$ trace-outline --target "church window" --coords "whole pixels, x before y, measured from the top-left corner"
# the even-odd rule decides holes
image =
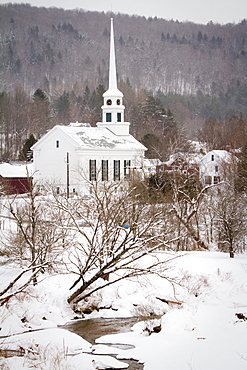
[[[112,105],[112,100],[110,99],[108,99],[106,103],[108,105]]]
[[[218,184],[220,181],[220,177],[218,176],[214,176],[214,184]]]
[[[112,121],[111,117],[111,113],[106,113],[106,122],[111,122]]]
[[[120,99],[117,99],[117,105],[120,105],[121,103]]]
[[[56,148],[59,148],[59,140],[57,140],[56,143]]]
[[[211,155],[211,160],[214,161],[214,155]]]
[[[121,113],[117,113],[117,122],[121,122]]]
[[[114,181],[120,181],[120,160],[114,160]]]
[[[215,166],[215,172],[218,172],[219,171],[219,167],[217,166]]]
[[[212,177],[210,176],[205,176],[205,185],[211,185],[212,183]]]
[[[102,181],[108,181],[108,160],[102,160]]]
[[[60,188],[58,186],[56,189],[56,194],[60,194]]]
[[[129,160],[124,160],[124,179],[128,180],[130,177],[130,171],[131,161]]]
[[[92,181],[96,181],[96,160],[89,160],[89,180]]]

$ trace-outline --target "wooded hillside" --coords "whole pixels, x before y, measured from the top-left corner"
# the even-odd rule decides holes
[[[169,21],[162,19],[114,14],[115,41],[119,89],[125,94],[125,119],[131,122],[131,133],[138,139],[146,143],[147,134],[155,135],[156,144],[157,138],[181,133],[189,138],[197,139],[203,126],[204,121],[213,118],[220,122],[218,131],[227,132],[222,127],[232,121],[231,117],[235,116],[234,122],[243,122],[247,117],[247,23],[245,19],[239,24],[220,25],[211,23],[203,25],[187,22]],[[66,124],[77,120],[95,124],[100,118],[103,93],[108,86],[108,75],[110,14],[77,10],[72,11],[55,8],[39,8],[24,4],[0,5],[0,126],[1,130],[0,153],[0,160],[17,159],[24,141],[33,133],[37,139],[54,125],[59,123]],[[164,147],[163,140],[159,146]],[[223,145],[229,145],[228,140]]]
[[[216,24],[199,25],[188,22],[184,23],[154,18],[149,18],[114,14],[117,63],[119,78],[130,82],[134,89],[144,88],[153,92],[160,90],[164,93],[187,94],[195,94],[199,91],[205,94],[230,97],[238,97],[236,102],[246,108],[247,83],[246,79],[247,65],[246,61],[247,45],[247,24],[245,19],[238,25],[228,24],[223,26]],[[110,14],[78,10],[72,11],[54,8],[38,8],[27,5],[13,5],[9,4],[0,6],[0,27],[1,43],[0,58],[1,90],[9,90],[18,84],[24,85],[26,90],[33,92],[39,87],[48,92],[70,90],[87,85],[94,88],[99,84],[107,85],[108,66]]]

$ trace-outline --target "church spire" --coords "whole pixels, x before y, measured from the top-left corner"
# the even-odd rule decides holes
[[[102,107],[102,122],[97,122],[97,127],[103,127],[107,128],[112,131],[116,135],[129,135],[129,123],[124,121],[124,113],[125,107],[122,102],[123,98],[122,92],[118,90],[117,85],[116,63],[115,52],[114,37],[113,20],[111,17],[111,26],[110,49],[109,72],[109,84],[108,89],[103,95],[104,102]]]
[[[117,84],[116,65],[115,52],[114,35],[113,22],[113,18],[111,18],[111,27],[110,46],[110,52],[109,71],[109,90],[116,90],[117,88]]]
[[[117,80],[116,65],[115,48],[114,35],[113,18],[111,18],[111,24],[110,43],[110,50],[109,69],[109,84],[108,89],[103,96],[107,95],[108,96],[117,96],[122,98],[123,94],[118,90],[117,85]]]

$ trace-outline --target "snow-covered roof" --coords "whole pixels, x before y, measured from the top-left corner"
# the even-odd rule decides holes
[[[153,159],[145,158],[144,161],[144,166],[149,167],[155,167],[156,169],[156,166],[161,164],[162,162],[161,163],[160,159],[156,158],[158,159]]]
[[[165,164],[168,166],[172,165],[174,162],[174,161],[178,160],[182,159],[180,160],[184,159],[182,153],[178,152],[179,153],[171,154],[169,160],[165,162],[162,163]]]
[[[231,158],[232,154],[225,150],[213,150],[212,152],[217,155],[222,159],[226,160],[230,158]]]
[[[4,177],[5,178],[24,178],[28,176],[32,175],[33,169],[33,163],[23,164],[13,163],[15,164],[7,163],[1,163],[0,166],[0,176]]]
[[[171,154],[169,160],[161,163],[168,166],[168,167],[172,166],[175,161],[180,160],[182,161],[180,162],[186,162],[191,165],[193,165],[198,164],[201,159],[202,155],[201,153],[193,153],[185,152],[187,153],[177,152],[178,153]]]
[[[202,158],[201,162],[202,161],[203,162],[208,160],[209,156],[211,159],[211,155],[213,155],[217,158],[218,156],[218,159],[227,163],[227,162],[231,162],[232,158],[233,158],[233,154],[229,152],[226,150],[213,150],[209,152]]]
[[[44,136],[49,135],[49,132],[56,129],[60,130],[70,137],[77,145],[83,149],[107,149],[122,150],[126,149],[131,150],[146,150],[145,146],[144,146],[131,135],[127,135],[119,136],[121,135],[116,135],[107,128],[95,127],[91,127],[79,126],[79,123],[78,126],[74,125],[65,126],[59,125],[56,126]],[[34,149],[42,141],[42,137],[33,147]]]

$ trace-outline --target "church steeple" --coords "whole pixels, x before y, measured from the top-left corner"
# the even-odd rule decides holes
[[[102,107],[102,122],[98,122],[97,125],[99,127],[105,127],[112,131],[116,135],[129,135],[129,123],[124,121],[124,113],[125,107],[122,102],[123,96],[122,92],[119,91],[117,87],[116,59],[115,56],[114,31],[113,26],[113,18],[111,18],[111,25],[110,48],[109,73],[109,84],[108,89],[103,95],[104,103]]]
[[[114,35],[113,22],[113,18],[111,18],[111,30],[110,47],[110,51],[109,70],[109,90],[116,90],[117,88],[117,82],[116,65],[115,52]]]

